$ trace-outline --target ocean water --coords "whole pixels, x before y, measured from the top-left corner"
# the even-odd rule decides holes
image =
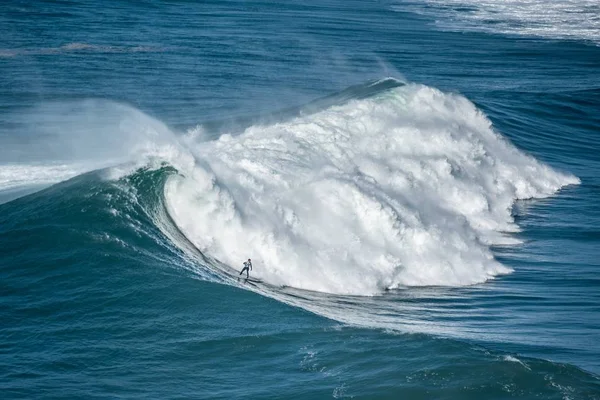
[[[0,3],[0,391],[2,399],[32,398],[469,399],[600,399],[600,8],[595,0],[543,1],[426,0],[277,2],[265,1],[8,1]],[[238,277],[244,259],[253,258],[252,282]]]

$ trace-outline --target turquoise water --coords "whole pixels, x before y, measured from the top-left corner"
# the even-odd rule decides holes
[[[365,2],[115,2],[75,1],[7,2],[0,6],[0,347],[0,388],[3,398],[525,398],[600,399],[600,216],[599,199],[600,65],[598,6],[582,0],[567,10],[554,3],[513,4],[506,8],[484,1],[423,1]],[[237,275],[246,257],[253,259],[255,283],[238,280]]]

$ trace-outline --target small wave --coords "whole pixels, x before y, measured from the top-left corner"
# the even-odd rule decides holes
[[[420,2],[396,2],[393,8],[399,10],[409,9],[424,14],[430,14],[443,17],[436,22],[442,27],[452,30],[469,30],[543,37],[547,38],[585,40],[600,45],[600,4],[595,0],[551,1],[535,0],[531,1],[509,0],[500,1],[486,0],[424,0]]]
[[[491,123],[468,99],[419,84],[392,84],[384,80],[346,91],[347,100],[335,98],[333,102],[275,123],[256,123],[239,132],[224,133],[216,141],[197,134],[197,129],[182,137],[157,120],[127,106],[105,101],[59,104],[41,108],[41,117],[28,118],[48,141],[43,154],[51,148],[73,160],[85,160],[84,168],[114,166],[101,173],[104,178],[113,180],[128,176],[141,165],[173,165],[180,173],[169,177],[164,186],[166,214],[154,222],[169,235],[171,218],[185,240],[174,239],[178,246],[187,241],[216,264],[237,267],[240,260],[250,257],[256,261],[256,275],[269,284],[337,294],[374,295],[387,289],[411,286],[456,286],[476,284],[512,271],[494,258],[490,245],[518,243],[509,233],[519,231],[510,212],[516,200],[550,196],[563,186],[580,182],[576,177],[556,171],[519,151],[491,128]],[[39,170],[40,178],[33,177],[33,169],[23,166],[5,170],[5,186],[42,180],[42,176],[58,180],[79,172],[66,165],[62,170]]]
[[[81,42],[75,42],[56,47],[47,47],[16,49],[0,49],[0,57],[9,58],[30,55],[56,55],[72,53],[128,53],[163,52],[168,49],[164,47],[146,46],[127,46],[105,45],[100,45]]]

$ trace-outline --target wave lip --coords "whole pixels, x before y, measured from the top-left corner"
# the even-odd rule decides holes
[[[188,144],[198,162],[195,167],[168,181],[165,187],[166,202],[170,215],[181,230],[198,249],[226,264],[236,266],[245,258],[252,257],[257,268],[255,274],[270,283],[329,293],[365,295],[375,294],[386,288],[435,285],[453,286],[474,284],[512,271],[495,260],[489,246],[516,242],[505,233],[518,231],[510,213],[515,200],[549,196],[565,185],[579,183],[576,177],[558,172],[522,153],[492,130],[490,121],[467,99],[424,86],[409,84],[279,123],[251,126],[238,135],[224,134],[218,140]]]

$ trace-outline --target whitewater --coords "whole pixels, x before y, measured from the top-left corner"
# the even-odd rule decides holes
[[[575,176],[555,170],[516,149],[508,140],[495,131],[489,119],[466,97],[418,84],[404,84],[390,78],[364,85],[376,93],[366,98],[355,98],[272,123],[255,123],[239,131],[210,133],[201,125],[178,134],[156,119],[128,106],[110,102],[86,101],[84,105],[68,106],[68,119],[57,120],[56,106],[50,108],[54,124],[44,124],[49,132],[59,132],[64,136],[50,135],[53,144],[70,139],[70,158],[85,157],[90,167],[114,163],[104,174],[107,179],[118,179],[143,166],[159,166],[167,162],[179,171],[165,183],[164,196],[169,216],[185,236],[203,255],[227,265],[233,274],[247,257],[254,259],[255,275],[269,284],[335,294],[376,295],[386,290],[414,286],[460,286],[476,284],[513,270],[494,259],[491,246],[516,246],[520,241],[511,235],[520,229],[514,221],[513,208],[516,201],[550,196],[562,187],[580,182]],[[2,186],[13,188],[23,183],[14,179],[15,171],[39,184],[51,175],[69,177],[85,168],[80,162],[67,166],[4,168]],[[83,132],[87,135],[74,142],[64,132]],[[96,115],[112,123],[97,124],[89,115]],[[103,138],[90,146],[89,137]],[[391,83],[398,87],[378,89]],[[101,136],[93,127],[102,126]]]
[[[405,286],[455,286],[475,284],[512,271],[494,259],[490,246],[519,243],[509,235],[518,230],[512,215],[512,207],[517,200],[547,197],[566,185],[579,183],[578,178],[554,170],[519,151],[493,130],[490,121],[466,98],[421,85],[409,84],[379,94],[372,98],[354,101],[277,124],[251,126],[239,134],[227,133],[212,141],[203,141],[201,128],[189,134],[185,140],[196,161],[193,168],[181,168],[181,175],[168,181],[165,190],[168,209],[178,227],[199,250],[235,268],[246,258],[251,257],[256,265],[255,275],[272,284],[339,294],[370,295]]]
[[[478,31],[534,37],[543,37],[553,39],[583,40],[600,45],[600,6],[596,0],[494,0],[427,0],[423,2],[409,2],[402,0],[396,0],[392,8],[399,11],[409,8],[418,13],[437,16],[436,23],[445,29]]]

